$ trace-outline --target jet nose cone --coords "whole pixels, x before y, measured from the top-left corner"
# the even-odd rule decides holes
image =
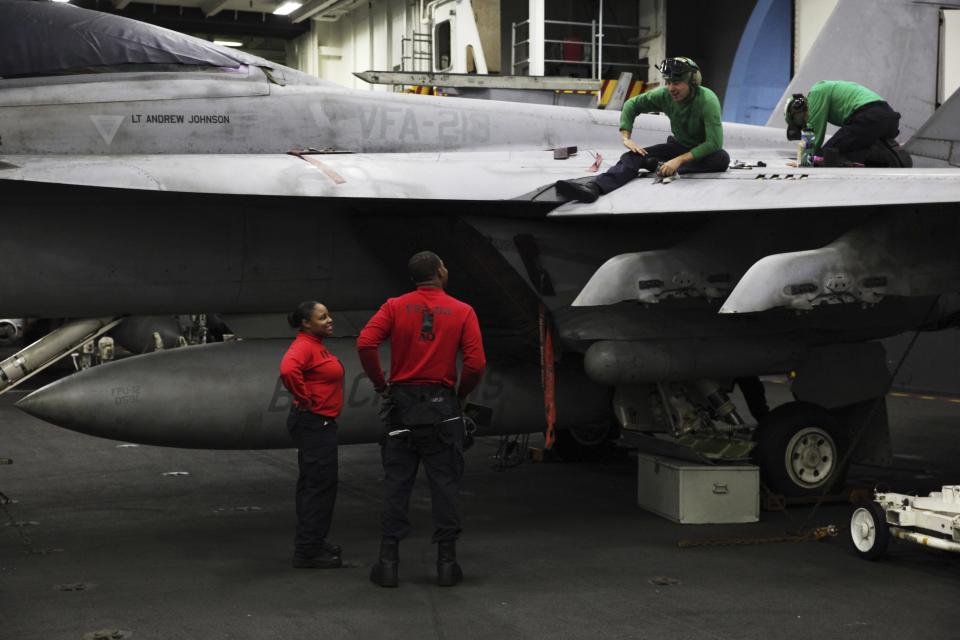
[[[37,391],[34,391],[14,403],[14,406],[34,417],[39,417],[35,412],[38,401],[34,397]]]
[[[62,414],[65,403],[63,398],[64,394],[57,387],[59,383],[55,382],[32,392],[15,403],[17,408],[34,417],[54,423],[58,423],[58,417]]]
[[[292,445],[285,425],[290,399],[280,391],[277,366],[287,345],[285,341],[262,340],[200,346],[161,351],[100,365],[68,376],[30,394],[15,404],[18,408],[37,418],[85,434],[127,442],[177,447],[231,449],[284,447]]]
[[[106,435],[100,432],[102,426],[98,417],[103,415],[103,407],[98,407],[97,395],[90,392],[92,383],[95,384],[97,376],[81,372],[54,382],[29,394],[14,404],[17,408],[34,417],[59,426],[91,435]]]

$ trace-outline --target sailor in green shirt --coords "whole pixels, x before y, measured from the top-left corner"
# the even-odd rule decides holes
[[[584,182],[566,180],[557,182],[556,189],[561,196],[585,202],[594,202],[599,195],[608,193],[622,186],[637,176],[641,168],[665,177],[686,173],[726,171],[730,157],[722,148],[723,138],[720,103],[715,93],[701,84],[701,74],[694,60],[680,57],[667,59],[658,66],[666,86],[636,96],[625,103],[621,111],[620,132],[624,146],[629,149],[612,168],[592,181]],[[662,112],[670,119],[672,135],[664,143],[643,148],[631,139],[634,120],[639,113]]]
[[[802,129],[811,129],[815,137],[814,154],[824,156],[826,164],[839,164],[843,160],[871,165],[892,166],[908,166],[912,164],[907,153],[900,151],[895,139],[899,132],[900,114],[896,112],[875,92],[857,83],[845,81],[820,81],[813,85],[807,95],[796,94],[786,103],[785,116],[788,126],[787,137],[791,140],[800,140]],[[828,141],[824,142],[827,123],[841,127]]]

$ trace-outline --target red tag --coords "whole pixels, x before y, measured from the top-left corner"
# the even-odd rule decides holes
[[[597,172],[599,169],[603,159],[602,154],[590,152],[594,159],[594,163],[590,166],[589,171],[592,172]]]

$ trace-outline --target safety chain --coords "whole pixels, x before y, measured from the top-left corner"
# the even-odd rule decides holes
[[[800,535],[762,538],[716,538],[694,539],[683,539],[678,542],[678,548],[705,547],[741,546],[777,543],[791,543],[823,540],[829,537],[836,537],[840,532],[840,528],[833,524],[822,527],[818,527]]]

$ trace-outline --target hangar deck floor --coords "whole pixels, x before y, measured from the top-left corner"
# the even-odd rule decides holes
[[[635,464],[623,457],[598,464],[527,464],[501,473],[488,463],[497,443],[481,440],[470,452],[462,502],[466,529],[459,549],[466,582],[454,589],[438,589],[431,580],[435,551],[431,545],[427,486],[419,484],[411,507],[416,534],[401,546],[401,587],[390,591],[369,584],[366,572],[378,544],[379,471],[376,446],[341,448],[341,485],[332,540],[343,545],[347,568],[329,571],[291,570],[292,497],[296,466],[294,451],[222,452],[130,447],[61,430],[29,418],[12,407],[16,393],[0,398],[0,455],[15,459],[14,465],[0,468],[0,490],[18,501],[8,507],[16,520],[36,523],[22,529],[37,548],[63,549],[46,555],[28,555],[14,528],[6,527],[0,537],[0,637],[76,640],[96,630],[119,629],[138,639],[207,638],[682,638],[691,640],[733,638],[956,638],[960,633],[953,608],[960,593],[960,557],[907,545],[894,546],[888,560],[870,563],[853,556],[843,537],[822,542],[680,549],[679,538],[781,536],[789,523],[783,513],[763,513],[758,525],[684,526],[673,524],[635,507]],[[899,470],[859,469],[858,474],[887,480],[895,491],[929,490],[960,478],[960,403],[891,396],[889,403]],[[847,523],[849,506],[824,506],[814,523]],[[773,404],[786,388],[768,385]],[[792,508],[788,517],[801,521],[806,508]],[[80,584],[86,589],[61,591],[56,586]],[[660,576],[677,582],[667,585],[654,584]]]

